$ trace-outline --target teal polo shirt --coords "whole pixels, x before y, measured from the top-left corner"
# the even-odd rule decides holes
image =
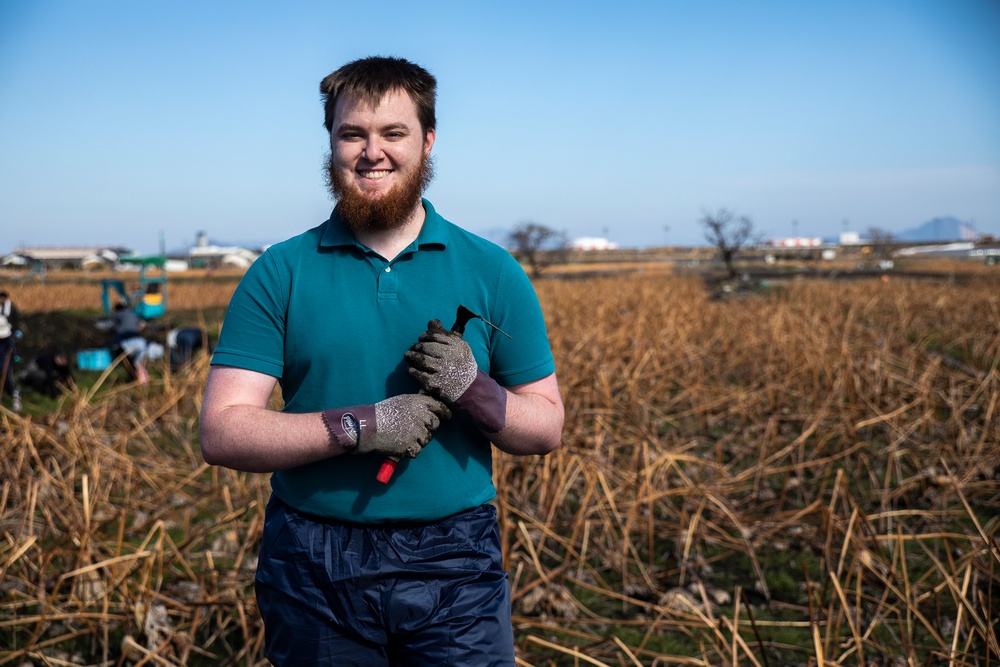
[[[425,199],[426,219],[417,239],[391,262],[358,243],[334,212],[325,223],[271,247],[249,268],[231,299],[211,364],[252,370],[278,378],[287,413],[302,413],[374,403],[394,395],[419,392],[419,386],[409,377],[403,355],[434,318],[451,328],[460,304],[483,316],[510,335],[510,339],[474,318],[463,333],[480,368],[505,387],[546,378],[555,368],[542,313],[531,283],[515,259],[504,249],[443,219]],[[344,521],[364,523],[436,520],[493,499],[491,442],[458,413],[439,428],[417,459],[402,459],[388,485],[375,480],[382,457],[344,455],[272,474],[272,490],[281,500],[300,511]]]

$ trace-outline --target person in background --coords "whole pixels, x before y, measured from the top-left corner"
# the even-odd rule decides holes
[[[7,291],[0,291],[0,383],[2,383],[2,393],[8,393],[12,398],[12,411],[19,412],[22,408],[21,394],[15,382],[14,367],[16,355],[16,340],[22,337],[20,326],[20,316]]]
[[[202,349],[206,344],[206,333],[199,327],[180,327],[169,331],[166,339],[167,347],[169,351],[170,364],[172,371],[177,371],[192,360],[195,353]]]
[[[113,328],[115,333],[112,343],[112,347],[116,347],[123,341],[130,338],[138,337],[145,326],[145,322],[132,310],[124,303],[120,302],[115,305],[111,318]]]
[[[208,463],[243,471],[271,473],[272,495],[267,505],[255,589],[265,628],[265,654],[276,667],[327,665],[378,667],[431,665],[514,666],[514,646],[508,576],[503,566],[492,476],[493,447],[512,455],[546,455],[560,444],[564,413],[541,307],[528,277],[507,251],[447,221],[422,195],[431,179],[435,123],[436,80],[426,69],[401,58],[372,57],[349,62],[320,83],[331,150],[326,171],[336,206],[328,221],[270,248],[247,271],[230,302],[206,386],[200,425],[202,454]],[[462,334],[444,328],[462,305],[506,332],[510,337],[473,318]],[[279,412],[267,406],[277,382],[285,404]],[[386,460],[401,460],[394,474],[376,478]]]
[[[30,388],[39,393],[43,393],[51,398],[58,396],[60,392],[60,385],[68,389],[75,388],[75,381],[69,361],[69,356],[64,350],[53,352],[43,352],[30,361],[18,375],[18,380],[22,386]]]
[[[111,343],[112,354],[118,355],[124,352],[126,356],[125,366],[131,379],[143,384],[148,383],[149,376],[145,365],[146,353],[148,342],[140,333],[145,327],[145,322],[124,303],[118,302],[111,317],[115,334]]]

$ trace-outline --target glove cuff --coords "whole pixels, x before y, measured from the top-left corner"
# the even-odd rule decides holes
[[[487,433],[499,433],[506,425],[506,415],[507,391],[482,370],[478,370],[475,378],[472,383],[453,405],[464,414],[481,430]]]
[[[329,435],[331,445],[339,447],[346,453],[354,453],[362,439],[366,441],[374,436],[376,432],[375,405],[361,405],[345,408],[339,408],[324,410],[321,415]]]

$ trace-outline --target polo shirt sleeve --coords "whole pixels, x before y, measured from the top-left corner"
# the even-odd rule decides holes
[[[503,264],[497,291],[497,299],[490,317],[492,322],[510,335],[510,339],[495,330],[491,335],[493,340],[490,374],[501,386],[514,386],[541,379],[555,372],[555,367],[542,310],[533,286],[522,268],[512,256],[508,255]]]
[[[282,270],[271,252],[266,252],[253,263],[239,283],[229,304],[220,335],[212,360],[212,365],[224,365],[258,372],[278,378],[282,377],[284,365],[284,340],[288,295],[288,273]]]

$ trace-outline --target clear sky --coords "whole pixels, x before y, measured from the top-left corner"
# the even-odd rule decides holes
[[[417,61],[438,77],[437,177],[426,194],[446,218],[495,240],[519,222],[534,221],[575,236],[605,236],[625,247],[705,243],[698,218],[723,207],[749,216],[766,236],[829,236],[876,227],[899,232],[947,214],[972,222],[980,232],[1000,234],[1000,0],[741,0],[425,2],[273,2],[0,0],[0,255],[23,245],[124,245],[143,253],[187,246],[202,229],[218,243],[271,243],[321,223],[333,207],[320,172],[329,141],[323,129],[318,84],[325,75],[348,60],[369,55],[397,55]]]

